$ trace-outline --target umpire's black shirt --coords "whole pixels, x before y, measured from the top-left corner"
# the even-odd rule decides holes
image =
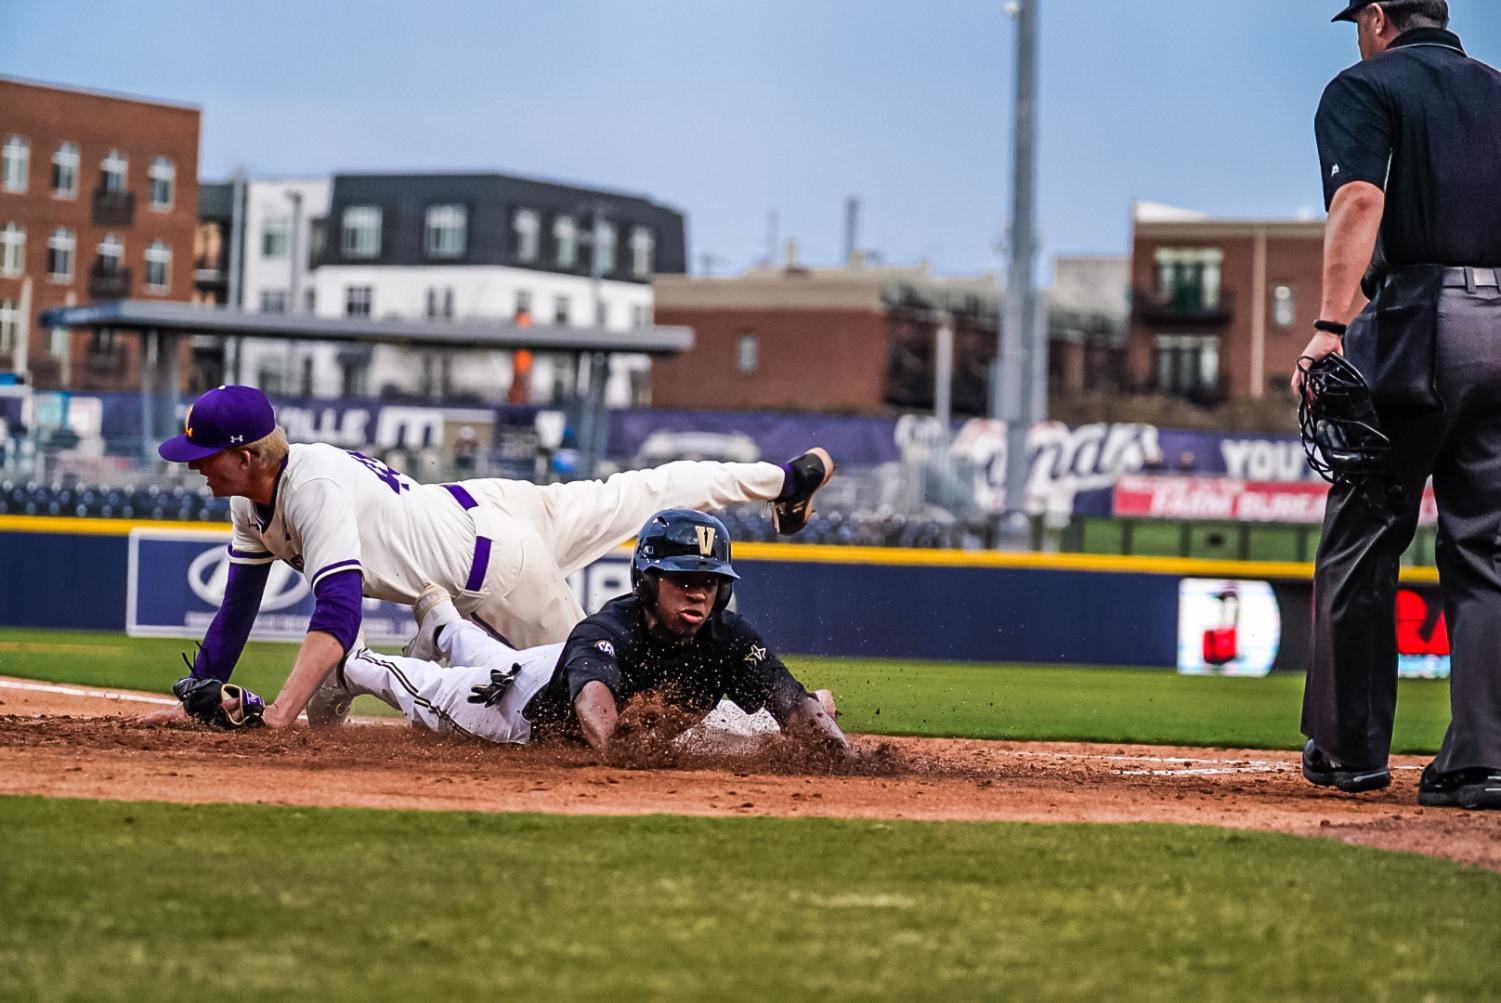
[[[1388,265],[1394,268],[1424,264],[1485,267],[1501,267],[1501,72],[1466,55],[1456,34],[1440,29],[1416,29],[1400,35],[1388,50],[1342,71],[1325,90],[1316,117],[1316,135],[1323,171],[1326,209],[1341,186],[1352,181],[1366,181],[1386,191],[1387,200],[1380,241]]]
[[[782,725],[809,694],[745,619],[728,610],[712,615],[689,643],[649,635],[640,600],[631,594],[616,598],[572,629],[549,683],[528,704],[524,713],[537,735],[562,735],[575,740],[582,737],[573,702],[586,683],[597,680],[609,688],[619,709],[634,695],[650,691],[677,705],[704,715],[726,697],[749,714],[764,708]]]

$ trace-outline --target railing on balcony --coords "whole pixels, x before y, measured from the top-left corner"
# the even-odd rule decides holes
[[[96,261],[89,271],[89,294],[91,299],[98,300],[125,299],[129,297],[131,270],[124,267],[104,265]]]
[[[134,195],[128,191],[111,191],[101,187],[92,192],[92,220],[95,226],[129,226],[133,223],[134,209]]]
[[[1184,286],[1166,293],[1141,289],[1132,290],[1132,316],[1145,322],[1157,325],[1223,325],[1228,323],[1233,312],[1233,293],[1223,289],[1211,294],[1198,287]]]

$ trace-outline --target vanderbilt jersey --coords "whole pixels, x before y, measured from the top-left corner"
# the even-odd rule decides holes
[[[364,596],[411,605],[427,584],[437,583],[456,594],[464,588],[475,550],[476,530],[469,514],[442,485],[421,485],[373,458],[326,444],[294,444],[279,476],[270,506],[261,506],[242,496],[231,499],[231,562],[244,565],[263,564],[280,558],[305,575],[313,588],[329,575],[355,570],[361,573]]]
[[[616,598],[573,628],[548,682],[528,703],[524,714],[539,734],[553,734],[577,740],[581,733],[573,702],[587,682],[600,681],[611,691],[620,709],[634,696],[648,691],[699,715],[706,714],[725,698],[751,715],[765,707],[781,725],[810,695],[747,621],[728,609],[714,614],[690,642],[654,638],[646,627],[640,599],[632,594]]]

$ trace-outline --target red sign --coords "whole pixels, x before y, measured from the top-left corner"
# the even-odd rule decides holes
[[[1173,519],[1188,519],[1310,524],[1322,522],[1329,486],[1321,481],[1283,482],[1254,482],[1227,478],[1142,475],[1122,475],[1114,486],[1113,512],[1116,516]],[[1433,524],[1437,514],[1432,488],[1424,490],[1419,519],[1424,524]]]
[[[1420,593],[1409,589],[1399,589],[1396,600],[1397,640],[1398,654],[1410,656],[1450,656],[1451,650],[1444,613],[1436,596],[1432,603]]]

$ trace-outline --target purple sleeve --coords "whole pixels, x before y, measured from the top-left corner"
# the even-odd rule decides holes
[[[223,602],[206,633],[193,665],[192,675],[196,678],[212,677],[224,681],[228,681],[253,627],[270,571],[271,564],[249,565],[230,564]]]
[[[317,630],[331,634],[346,652],[353,646],[362,620],[362,577],[357,567],[344,571],[326,575],[314,586],[316,605],[308,627],[309,632]]]

